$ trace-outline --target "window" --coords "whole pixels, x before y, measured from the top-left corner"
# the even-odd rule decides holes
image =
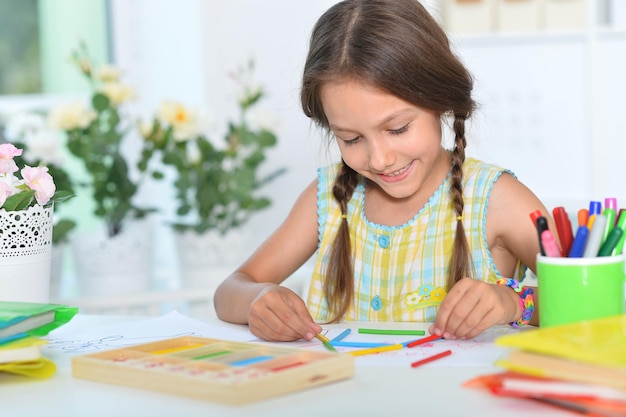
[[[71,52],[81,42],[85,42],[96,61],[109,62],[109,0],[65,0],[61,2],[54,0],[0,0],[2,11],[0,15],[0,99],[6,102],[7,96],[63,94],[74,94],[87,91],[84,80],[68,62]],[[0,110],[4,107],[0,102]]]

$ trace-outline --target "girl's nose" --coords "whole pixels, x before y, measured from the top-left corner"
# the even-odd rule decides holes
[[[372,170],[379,172],[384,172],[389,167],[394,165],[396,156],[394,151],[386,144],[384,139],[380,138],[375,138],[368,141],[368,151],[369,165]]]

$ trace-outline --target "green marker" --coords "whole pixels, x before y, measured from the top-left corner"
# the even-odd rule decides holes
[[[616,227],[611,230],[606,240],[602,245],[598,253],[598,256],[611,256],[615,248],[619,242],[622,237],[624,233],[622,229],[618,227]]]
[[[391,335],[406,335],[421,336],[425,335],[425,330],[408,330],[376,329],[371,329],[359,328],[357,333],[364,334],[368,334]]]
[[[626,235],[626,209],[620,209],[619,216],[615,228],[620,228],[624,232],[621,239],[616,246],[613,255],[617,255],[622,254],[624,246]]]

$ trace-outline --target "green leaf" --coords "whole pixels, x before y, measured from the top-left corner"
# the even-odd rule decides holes
[[[110,102],[109,98],[105,95],[101,93],[95,93],[92,98],[92,104],[95,110],[99,112],[103,112],[104,111],[110,106]]]
[[[1,208],[3,208],[8,211],[17,211],[22,210],[35,203],[35,191],[31,190],[26,190],[8,197],[5,201]]]
[[[69,233],[75,228],[76,222],[70,220],[64,219],[59,221],[53,226],[52,237],[52,242],[55,243],[68,242]]]
[[[61,203],[75,197],[75,194],[72,192],[64,190],[60,190],[55,192],[55,193],[51,199],[55,204],[57,203]]]

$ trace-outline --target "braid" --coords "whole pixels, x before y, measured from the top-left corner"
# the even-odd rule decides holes
[[[455,140],[455,145],[452,151],[451,190],[452,201],[453,207],[457,217],[457,226],[454,239],[452,256],[450,262],[450,272],[448,277],[447,288],[448,290],[457,282],[464,277],[470,276],[470,272],[469,261],[470,257],[469,248],[463,225],[463,212],[464,208],[463,189],[462,183],[463,177],[463,164],[465,160],[465,149],[466,145],[465,132],[465,122],[466,116],[462,114],[455,114],[454,124]]]
[[[344,163],[333,185],[333,196],[339,204],[342,215],[342,220],[331,250],[327,276],[324,282],[324,293],[328,302],[329,316],[329,323],[338,322],[347,311],[351,303],[354,290],[354,281],[349,228],[347,218],[347,205],[358,182],[358,175]]]

